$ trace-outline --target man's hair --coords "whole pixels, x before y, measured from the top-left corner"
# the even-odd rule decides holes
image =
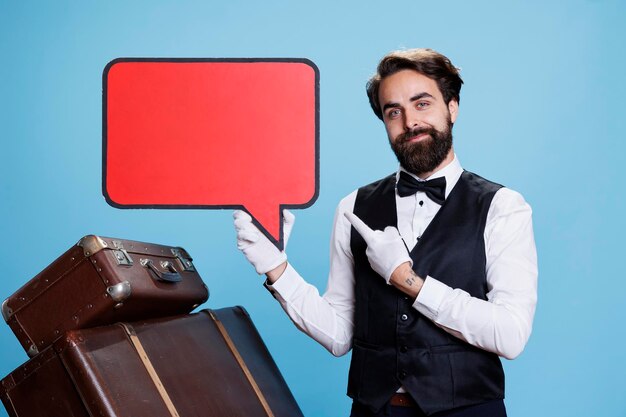
[[[443,55],[433,50],[424,48],[416,48],[418,49],[401,50],[393,51],[383,57],[378,66],[376,74],[372,76],[366,85],[366,90],[370,104],[374,112],[379,119],[383,120],[382,110],[380,107],[378,94],[381,80],[393,74],[402,70],[413,70],[426,76],[434,80],[437,84],[446,104],[448,104],[454,98],[458,103],[460,100],[460,92],[463,82],[459,74],[459,69],[452,65],[451,61]]]

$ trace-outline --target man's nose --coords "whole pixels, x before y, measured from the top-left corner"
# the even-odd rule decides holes
[[[418,127],[419,125],[419,119],[417,114],[413,111],[407,111],[405,114],[405,129],[408,131],[412,130]]]

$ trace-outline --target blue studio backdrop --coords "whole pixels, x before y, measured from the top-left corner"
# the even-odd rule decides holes
[[[626,416],[624,342],[626,280],[622,271],[625,199],[620,174],[624,162],[626,123],[623,116],[626,4],[620,0],[427,2],[402,0],[393,2],[336,1],[292,2],[284,0],[250,1],[22,1],[0,0],[0,133],[2,162],[0,166],[1,299],[9,296],[86,233],[185,246],[212,293],[204,307],[246,306],[307,417],[347,417],[351,401],[345,396],[349,355],[337,359],[294,327],[237,248],[230,210],[120,210],[107,205],[101,191],[102,70],[116,57],[301,57],[313,60],[320,69],[320,195],[313,207],[295,211],[297,220],[287,251],[291,263],[322,292],[326,285],[330,233],[336,203],[355,188],[396,170],[397,163],[389,147],[382,123],[371,112],[364,91],[365,82],[384,53],[401,47],[430,47],[448,55],[461,70],[465,84],[461,93],[460,114],[454,129],[455,149],[464,167],[521,192],[532,206],[539,259],[539,302],[532,335],[524,353],[516,360],[504,362],[507,379],[507,404],[510,416]],[[0,327],[0,375],[6,375],[28,359],[7,325]],[[232,129],[255,130],[243,120]]]

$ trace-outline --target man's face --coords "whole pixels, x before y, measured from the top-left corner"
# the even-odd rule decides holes
[[[383,79],[380,84],[379,91],[379,101],[383,114],[383,120],[391,146],[403,167],[416,175],[429,174],[447,158],[453,158],[451,126],[456,120],[458,109],[458,103],[453,99],[446,105],[442,95],[435,81],[413,70],[402,70]]]

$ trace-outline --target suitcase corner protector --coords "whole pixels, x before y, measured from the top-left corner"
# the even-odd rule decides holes
[[[106,290],[108,295],[117,303],[116,307],[121,306],[121,302],[122,303],[131,296],[132,292],[132,284],[128,281],[124,281],[115,285],[109,286]]]
[[[34,343],[32,344],[31,344],[26,353],[27,353],[28,357],[31,358],[35,357],[36,355],[40,353],[40,352],[36,345]]]
[[[87,235],[80,239],[77,245],[83,248],[85,257],[89,257],[103,249],[108,247],[108,245],[101,237],[94,235]]]
[[[11,317],[13,313],[13,311],[8,305],[9,298],[8,300],[8,298],[3,301],[1,311],[2,309],[2,315],[6,323],[7,322],[8,324],[8,322]]]

